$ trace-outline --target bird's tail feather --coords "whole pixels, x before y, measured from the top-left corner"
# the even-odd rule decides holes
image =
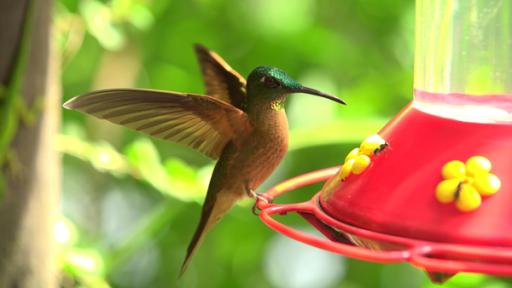
[[[216,195],[207,195],[202,211],[200,221],[190,242],[187,251],[186,256],[183,262],[178,278],[180,278],[186,271],[193,255],[196,249],[204,237],[209,231],[236,202],[237,198],[233,197],[227,193],[216,193]]]

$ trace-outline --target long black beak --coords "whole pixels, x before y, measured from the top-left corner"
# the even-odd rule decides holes
[[[319,96],[336,102],[341,104],[346,105],[346,103],[341,99],[335,96],[324,93],[315,89],[303,86],[302,86],[299,88],[294,90],[293,93],[302,93]]]

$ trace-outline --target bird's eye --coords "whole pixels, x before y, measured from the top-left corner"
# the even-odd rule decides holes
[[[270,77],[266,76],[262,78],[261,81],[262,82],[269,88],[276,88],[282,85],[280,83],[277,79],[273,78],[275,77]]]

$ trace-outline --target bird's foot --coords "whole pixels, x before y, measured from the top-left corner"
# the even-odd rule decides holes
[[[262,201],[266,204],[268,204],[272,203],[272,199],[266,195],[261,193],[258,193],[251,189],[247,189],[247,193],[249,197],[256,199],[256,200],[253,206],[252,205],[252,210],[253,214],[258,215],[259,213],[257,205],[258,201]]]

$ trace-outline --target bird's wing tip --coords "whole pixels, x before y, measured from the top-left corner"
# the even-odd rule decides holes
[[[198,52],[208,52],[209,50],[203,45],[199,43],[194,43],[194,45],[193,45],[195,50]]]
[[[76,97],[74,97],[70,99],[64,103],[63,103],[62,107],[66,109],[71,110],[74,108],[74,103],[76,99]]]

